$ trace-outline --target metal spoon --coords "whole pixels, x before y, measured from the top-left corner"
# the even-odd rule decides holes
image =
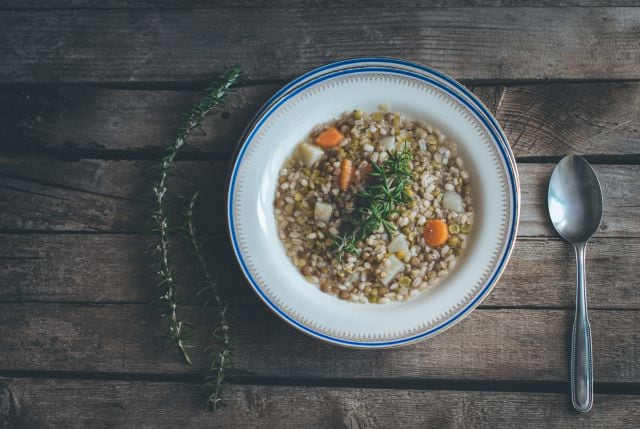
[[[601,221],[603,204],[600,184],[592,168],[584,158],[577,156],[567,156],[560,161],[551,176],[548,193],[548,207],[551,220],[557,232],[566,240],[574,245],[576,255],[577,277],[576,300],[576,311],[572,334],[571,361],[571,395],[573,407],[580,412],[586,412],[591,409],[593,401],[593,370],[591,332],[587,312],[585,261],[585,251],[587,242],[597,229]]]

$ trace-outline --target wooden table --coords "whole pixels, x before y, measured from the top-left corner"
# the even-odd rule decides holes
[[[446,427],[640,427],[640,292],[637,278],[640,256],[640,9],[633,0],[566,0],[557,8],[554,1],[436,0],[430,8],[409,0],[367,2],[290,0],[272,8],[255,7],[250,0],[195,1],[187,6],[166,0],[44,0],[4,0],[0,5],[0,421],[4,427]],[[505,275],[488,299],[463,322],[443,334],[420,344],[394,350],[358,351],[328,346],[291,329],[260,304],[236,269],[224,232],[223,189],[228,159],[244,125],[261,104],[287,80],[314,67],[350,56],[396,56],[433,66],[461,80],[487,104],[505,130],[517,157],[522,186],[522,211],[518,241]],[[197,184],[204,189],[204,225],[210,233],[217,264],[223,268],[234,342],[234,365],[225,394],[225,408],[213,414],[202,409],[199,385],[207,359],[195,351],[193,366],[185,366],[174,352],[163,348],[164,329],[153,301],[155,280],[145,248],[151,239],[142,233],[149,200],[147,170],[173,136],[182,116],[209,80],[236,63],[249,74],[245,82],[232,96],[228,106],[205,123],[206,135],[195,135],[180,159],[172,186],[183,192]],[[588,251],[588,283],[595,358],[595,406],[589,415],[573,413],[568,400],[568,341],[574,301],[573,250],[552,231],[545,206],[548,177],[559,158],[568,153],[586,154],[600,178],[606,201],[604,220]],[[212,326],[215,316],[189,297],[183,312],[200,327]],[[185,258],[182,292],[188,297],[198,288]],[[199,328],[194,338],[204,345],[209,330]]]

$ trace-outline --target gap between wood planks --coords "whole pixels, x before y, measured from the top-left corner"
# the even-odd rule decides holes
[[[529,382],[502,380],[459,380],[439,379],[423,380],[398,378],[394,379],[366,379],[295,377],[276,377],[250,376],[232,373],[227,376],[227,383],[231,385],[244,385],[300,387],[353,388],[411,390],[442,391],[478,391],[544,393],[564,393],[568,391],[568,382],[547,382],[533,381]],[[0,370],[0,378],[34,378],[66,380],[96,380],[154,382],[201,384],[202,380],[201,374],[147,374],[108,372],[12,370]],[[595,381],[593,391],[597,394],[640,395],[640,383],[628,383],[600,382]]]

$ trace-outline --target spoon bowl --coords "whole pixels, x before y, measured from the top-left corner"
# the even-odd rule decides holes
[[[549,186],[548,203],[550,218],[556,230],[563,238],[571,243],[586,242],[596,231],[601,221],[603,204],[600,184],[592,168],[584,158],[572,155],[564,158],[559,162],[552,175]]]

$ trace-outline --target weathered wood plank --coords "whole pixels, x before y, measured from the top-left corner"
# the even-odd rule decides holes
[[[198,401],[199,393],[197,385],[171,382],[16,379],[2,378],[0,384],[1,411],[0,420],[8,422],[8,427],[94,427],[108,421],[110,425],[118,427],[192,428],[231,427],[256,428],[272,427],[287,428],[353,428],[357,427],[450,428],[468,427],[481,428],[512,428],[515,421],[521,428],[558,427],[571,428],[634,427],[639,419],[640,400],[638,396],[596,394],[594,412],[579,416],[570,410],[566,393],[546,393],[381,389],[232,385],[225,389],[225,407],[214,413],[203,410]]]
[[[107,302],[150,303],[155,295],[154,284],[155,276],[150,264],[150,256],[144,253],[151,240],[140,235],[60,235],[36,234],[22,235],[0,234],[0,277],[3,285],[0,291],[0,302],[72,302],[103,303]],[[572,308],[574,301],[575,276],[572,249],[559,239],[518,239],[507,269],[496,288],[483,303],[483,307]],[[590,308],[619,309],[640,309],[640,295],[636,289],[637,277],[636,267],[640,264],[640,239],[596,239],[590,244],[587,256],[588,276],[588,295]],[[216,237],[210,241],[215,259],[212,265],[223,269],[222,292],[231,304],[254,304],[259,301],[245,281],[235,263],[227,240]],[[186,302],[198,303],[192,298],[198,289],[198,280],[188,262],[180,259],[180,288]],[[176,241],[176,253],[186,255],[179,247],[180,241]]]
[[[51,82],[143,82],[204,81],[237,63],[254,79],[286,79],[325,63],[354,56],[393,56],[419,61],[462,79],[634,79],[640,78],[640,38],[637,23],[640,18],[640,8],[378,8],[367,11],[367,21],[358,25],[349,9],[319,7],[266,8],[230,8],[187,10],[90,10],[0,11],[0,37],[9,48],[0,51],[0,83]]]
[[[192,91],[137,91],[79,87],[68,87],[55,90],[9,91],[0,94],[0,128],[2,132],[2,150],[9,152],[32,153],[37,150],[114,151],[128,151],[132,154],[149,152],[157,156],[175,136],[176,129],[185,113],[195,102],[200,93]],[[236,89],[230,98],[228,105],[206,122],[203,128],[204,133],[194,132],[189,141],[188,151],[217,153],[229,155],[236,146],[244,128],[261,105],[278,89],[279,85],[261,85]]]
[[[4,0],[0,5],[0,10],[45,9],[72,9],[76,8],[89,9],[143,9],[154,8],[177,9],[213,9],[223,7],[241,7],[258,8],[266,6],[271,7],[327,7],[344,9],[357,7],[362,8],[363,4],[356,1],[334,0],[280,0],[276,2],[258,2],[250,0],[219,0],[214,3],[204,0],[177,1],[173,0],[141,0],[137,1],[119,0],[96,1],[90,0],[49,0],[45,1],[29,0],[24,1],[16,0]],[[391,4],[384,0],[373,0],[367,2],[367,7],[408,8],[469,7],[473,6],[478,7],[628,7],[640,5],[636,0],[566,0],[560,1],[542,0],[431,0],[427,2],[414,0],[397,0]]]
[[[67,231],[72,230],[96,231],[141,232],[145,231],[145,220],[151,206],[150,188],[154,176],[153,163],[132,161],[33,162],[24,163],[8,161],[0,165],[0,201],[4,208],[0,217],[0,228],[6,229],[47,230]],[[197,189],[202,189],[202,209],[207,212],[207,225],[219,232],[224,229],[222,206],[224,199],[223,191],[227,168],[226,163],[214,162],[187,162],[176,164],[175,178],[171,181],[186,198]],[[177,206],[178,202],[172,199],[171,206]]]
[[[5,152],[32,153],[37,150],[85,153],[89,151],[130,151],[134,155],[141,153],[158,154],[172,138],[184,112],[194,103],[198,93],[190,91],[154,91],[75,87],[66,87],[58,89],[9,91],[0,94],[0,132]],[[477,87],[472,89],[488,106],[502,125],[517,157],[530,156],[559,156],[569,153],[619,155],[640,153],[640,83],[570,83]],[[205,134],[194,133],[187,150],[228,155],[234,149],[244,128],[258,108],[280,85],[259,85],[237,89],[230,99],[230,104],[204,125]]]
[[[296,331],[278,319],[262,305],[230,308],[231,332],[234,341],[234,373],[238,375],[268,377],[312,377],[334,379],[381,379],[555,381],[567,381],[568,341],[573,312],[569,310],[477,310],[467,319],[444,334],[419,344],[398,349],[371,351],[354,350],[329,346]],[[104,372],[147,374],[199,374],[206,364],[204,353],[193,352],[194,366],[186,366],[175,352],[163,349],[164,331],[156,309],[145,305],[100,305],[88,306],[53,304],[0,304],[1,370],[40,370]],[[638,352],[640,312],[592,310],[590,314],[595,361],[595,379],[600,382],[636,383],[640,381],[640,362],[636,359]],[[183,314],[198,327],[211,326],[214,315],[212,310],[183,307]],[[202,328],[193,335],[196,347],[203,347],[209,332]]]
[[[615,155],[636,154],[640,152],[640,83],[556,83],[555,84],[523,85],[504,87],[478,87],[473,90],[489,108],[502,126],[517,157],[534,156],[562,156],[573,153],[580,154],[598,154]]]
[[[54,161],[0,162],[0,203],[4,207],[0,214],[0,230],[21,230],[127,232],[143,232],[145,209],[148,205],[148,191],[150,184],[147,172],[150,166],[150,162],[88,160],[70,163]],[[634,191],[640,174],[640,165],[596,165],[595,169],[602,185],[605,198],[604,219],[597,237],[638,237],[640,233],[640,219],[637,215],[637,209],[640,205],[640,196]],[[192,182],[204,190],[202,198],[205,225],[213,232],[221,233],[225,231],[222,208],[224,197],[226,166],[220,162],[178,162],[177,169],[182,178],[176,181],[176,187],[188,196],[194,189]],[[555,236],[547,216],[546,199],[548,181],[554,166],[550,164],[519,164],[522,198],[519,236]]]
[[[159,154],[175,135],[176,129],[185,113],[194,103],[199,93],[192,91],[138,91],[77,87],[67,87],[53,90],[9,91],[0,94],[0,125],[3,151],[30,153],[39,150],[71,150],[82,151],[93,150],[130,151],[134,153],[144,151]],[[229,104],[213,117],[206,121],[203,128],[204,133],[194,132],[189,141],[188,151],[229,154],[235,147],[244,128],[261,105],[278,89],[279,85],[260,85],[236,89],[229,100]]]
[[[637,211],[640,204],[634,190],[640,176],[640,166],[603,165],[593,166],[601,185],[604,198],[603,218],[596,236],[611,236],[624,237],[637,236],[640,232],[640,219],[637,215]],[[521,211],[519,227],[519,234],[523,236],[541,235],[552,236],[556,235],[548,218],[547,197],[549,179],[556,165],[550,164],[518,164],[521,190]]]

